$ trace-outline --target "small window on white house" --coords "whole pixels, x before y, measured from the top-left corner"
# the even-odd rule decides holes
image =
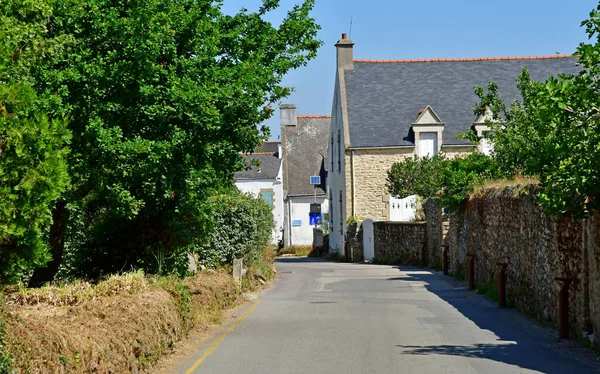
[[[263,201],[265,201],[272,209],[274,206],[274,200],[273,198],[274,192],[272,189],[269,189],[265,190],[261,190],[260,192],[260,196]]]
[[[437,154],[438,148],[438,132],[421,132],[419,138],[419,157],[431,157]]]

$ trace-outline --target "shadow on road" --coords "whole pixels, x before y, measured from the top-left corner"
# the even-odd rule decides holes
[[[462,283],[455,282],[443,276],[429,272],[425,269],[400,266],[398,270],[409,273],[407,277],[395,277],[388,280],[425,282],[425,288],[452,306],[481,329],[490,331],[498,337],[497,343],[487,344],[461,345],[416,346],[396,345],[403,350],[403,354],[420,355],[445,355],[488,359],[550,374],[573,373],[600,373],[600,367],[588,357],[582,358],[579,352],[571,352],[577,347],[574,341],[561,343],[558,351],[557,336],[535,327],[536,323],[526,318],[513,309],[499,309],[495,303],[466,289]]]

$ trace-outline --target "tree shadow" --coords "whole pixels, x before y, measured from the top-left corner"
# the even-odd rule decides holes
[[[600,368],[597,363],[572,351],[576,346],[574,341],[561,343],[558,350],[557,334],[541,328],[536,322],[520,314],[515,309],[500,309],[495,302],[466,289],[464,284],[421,268],[398,266],[399,271],[406,272],[408,276],[388,278],[395,281],[424,282],[425,288],[453,307],[481,329],[491,331],[497,338],[496,343],[455,345],[438,345],[422,346],[396,345],[407,355],[445,355],[487,359],[551,374],[570,373],[600,373]]]

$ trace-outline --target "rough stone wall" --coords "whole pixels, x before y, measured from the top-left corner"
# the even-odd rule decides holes
[[[546,215],[536,201],[535,186],[516,186],[501,188],[493,188],[470,198],[462,218],[460,213],[451,214],[450,235],[456,248],[454,264],[461,264],[461,231],[465,231],[469,252],[476,255],[475,280],[478,287],[497,287],[498,263],[508,263],[507,276],[507,297],[522,311],[558,326],[557,314],[558,296],[561,285],[555,278],[571,278],[576,280],[570,288],[570,328],[572,336],[579,337],[593,319],[598,323],[597,313],[599,293],[593,293],[592,289],[597,290],[598,284],[597,261],[590,261],[590,252],[598,252],[596,239],[598,234],[595,219],[587,221],[574,221],[569,218],[555,218]],[[587,280],[584,269],[589,269]],[[585,251],[591,245],[594,251]],[[594,304],[594,312],[589,311]]]
[[[600,278],[600,214],[596,213],[593,219],[587,220],[585,226],[586,241],[585,243],[585,254],[588,260],[586,264],[587,276],[587,290],[584,282],[584,299],[587,294],[587,300],[589,308],[588,313],[585,317],[584,326],[589,332],[590,328],[595,333],[597,345],[600,345]]]
[[[406,156],[412,156],[412,148],[408,149],[363,150],[356,150],[352,162],[354,166],[354,172],[355,180],[354,184],[355,190],[355,215],[360,219],[389,220],[389,211],[388,207],[389,199],[389,195],[385,186],[387,176],[387,172],[391,167],[393,163],[403,160]],[[351,161],[348,157],[346,161],[347,169],[348,181],[350,181],[351,171],[350,169]],[[351,194],[351,181],[347,187],[347,191]],[[348,200],[351,201],[351,195]],[[348,208],[351,209],[350,203]]]
[[[361,262],[364,260],[363,239],[363,231],[361,222],[352,222],[347,225],[346,240],[349,246],[350,250],[351,262]]]
[[[449,272],[452,274],[457,274],[462,275],[466,274],[466,266],[468,261],[467,252],[468,229],[469,223],[466,216],[466,204],[458,209],[450,212],[448,223],[448,232],[447,232],[445,244],[449,246]]]
[[[374,256],[377,262],[386,262],[407,265],[415,265],[420,264],[421,256],[421,249],[427,240],[427,227],[425,222],[374,222],[373,234],[374,236]]]
[[[442,254],[441,250],[442,238],[442,211],[439,202],[434,200],[429,199],[424,202],[424,208],[426,224],[427,238],[427,263],[433,267],[441,267],[442,261]]]

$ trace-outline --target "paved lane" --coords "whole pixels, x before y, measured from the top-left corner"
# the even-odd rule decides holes
[[[287,258],[278,261],[279,279],[273,289],[265,293],[256,309],[223,340],[194,372],[201,373],[446,373],[600,373],[598,363],[578,356],[557,342],[556,334],[540,328],[513,310],[501,310],[493,303],[438,274],[417,268],[335,263],[312,259]],[[197,360],[212,343],[207,343],[190,362]]]

